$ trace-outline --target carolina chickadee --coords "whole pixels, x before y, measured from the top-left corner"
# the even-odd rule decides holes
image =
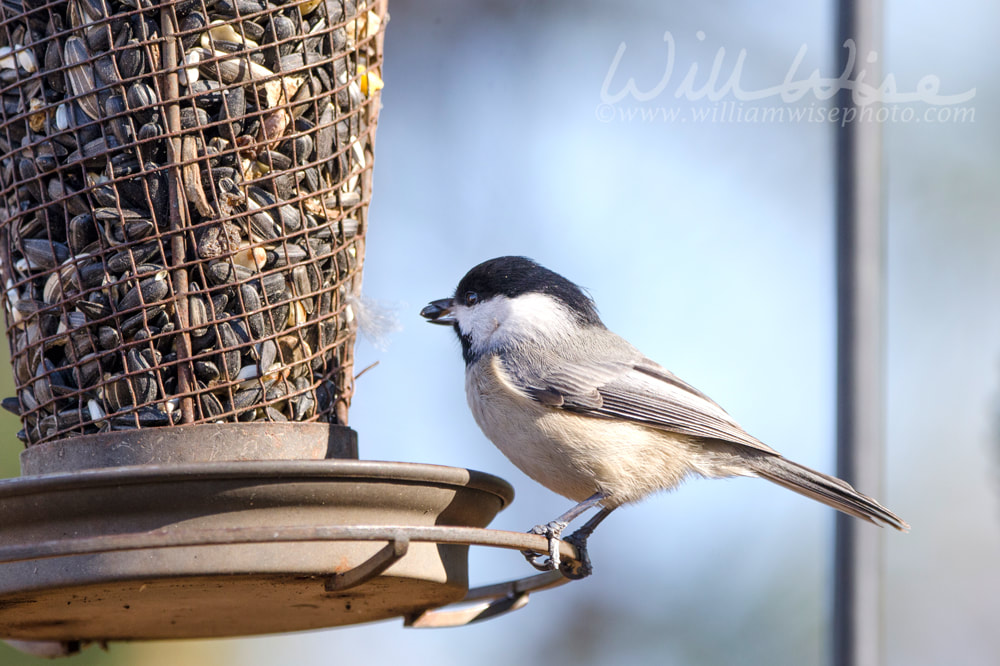
[[[561,567],[566,575],[577,578],[591,573],[585,545],[592,530],[617,507],[676,486],[687,477],[759,476],[863,520],[905,531],[909,526],[895,514],[843,481],[792,462],[746,432],[715,402],[650,359],[604,326],[591,299],[574,283],[526,258],[505,256],[489,260],[471,269],[458,284],[454,297],[433,301],[420,312],[430,323],[452,325],[460,340],[466,367],[466,394],[474,418],[486,436],[524,473],[548,488],[579,503],[549,524],[536,526],[532,531],[549,538],[549,559],[537,565],[538,553],[524,553],[531,563],[541,569],[559,568],[558,539],[569,522],[594,506],[601,510],[569,538],[580,554],[580,563]]]

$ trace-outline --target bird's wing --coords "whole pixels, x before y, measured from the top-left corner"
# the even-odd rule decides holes
[[[720,406],[705,395],[649,359],[643,358],[618,379],[599,388],[603,404],[597,411],[603,415],[641,422],[657,427],[692,435],[738,443],[770,453],[778,453],[750,435]]]
[[[587,350],[572,357],[565,351],[550,352],[556,358],[548,358],[545,363],[514,364],[505,359],[505,365],[512,379],[526,395],[544,405],[594,417],[623,419],[678,433],[738,443],[768,453],[778,453],[747,433],[714,401],[667,370],[644,356],[622,340],[620,344]],[[533,369],[540,367],[556,368],[543,376]]]

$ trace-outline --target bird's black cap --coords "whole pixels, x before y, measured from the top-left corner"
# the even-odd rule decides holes
[[[538,293],[549,295],[564,304],[583,324],[602,325],[593,300],[578,286],[557,273],[542,266],[528,258],[520,256],[503,256],[488,260],[472,268],[460,281],[453,300],[458,303],[464,302],[468,293],[475,293],[481,301],[499,295],[514,298],[525,294]]]

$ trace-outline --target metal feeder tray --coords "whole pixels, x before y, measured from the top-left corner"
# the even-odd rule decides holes
[[[547,539],[536,535],[483,529],[514,496],[508,483],[492,475],[458,468],[408,463],[328,459],[328,455],[356,456],[356,434],[342,425],[261,423],[206,425],[84,436],[49,448],[31,447],[22,454],[22,469],[30,475],[0,481],[0,638],[34,641],[95,641],[240,636],[341,626],[403,616],[408,626],[455,626],[523,607],[529,592],[567,582],[557,571],[468,591],[467,553],[469,544],[545,552]],[[487,600],[459,610],[433,610],[451,603]],[[571,560],[576,554],[571,545],[562,544],[562,556]],[[170,464],[149,464],[154,453]],[[311,459],[247,459],[262,456]]]

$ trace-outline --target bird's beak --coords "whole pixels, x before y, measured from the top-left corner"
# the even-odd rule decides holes
[[[454,324],[456,320],[451,311],[453,304],[453,298],[434,300],[421,310],[420,315],[424,317],[431,323],[443,325],[450,325]]]

